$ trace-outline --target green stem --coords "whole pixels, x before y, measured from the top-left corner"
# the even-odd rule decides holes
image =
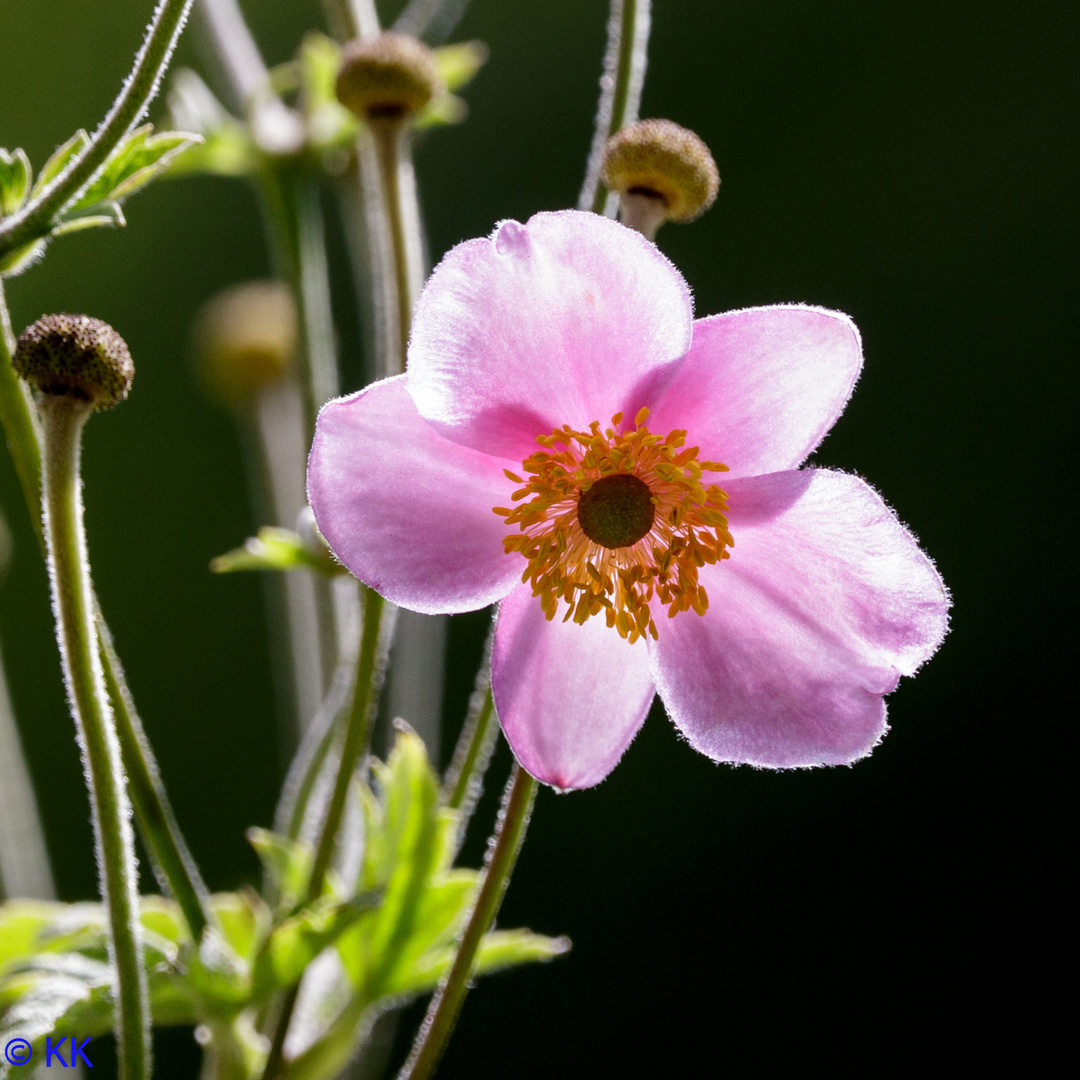
[[[180,856],[157,863],[157,867],[167,880],[169,889],[188,914],[191,896],[204,897],[205,891],[160,781],[158,769],[134,707],[124,674],[112,645],[108,629],[95,600],[94,607],[105,675],[119,718],[118,732],[123,756],[131,775],[137,821],[152,857],[156,860],[158,849],[170,849]],[[10,362],[14,347],[14,338],[2,288],[0,283],[0,417],[21,484],[31,519],[44,548],[41,506],[42,470],[40,426],[24,383],[15,375]],[[196,941],[202,920],[196,919],[191,928]],[[141,768],[150,779],[141,783],[138,773]]]
[[[142,46],[136,57],[133,70],[103,121],[84,149],[76,155],[60,174],[23,207],[0,224],[0,258],[48,234],[56,217],[79,193],[124,137],[138,121],[157,90],[189,11],[193,0],[162,0],[154,14]]]
[[[605,54],[601,96],[599,102],[593,143],[588,162],[586,176],[578,202],[579,208],[614,217],[615,203],[600,176],[604,152],[608,139],[623,127],[637,119],[647,60],[647,47],[651,18],[651,0],[612,0],[608,29],[608,46]]]
[[[373,116],[368,121],[378,161],[383,213],[390,243],[391,266],[382,268],[382,274],[393,281],[395,299],[393,312],[386,312],[386,316],[396,321],[384,336],[387,344],[386,374],[398,374],[405,371],[408,340],[413,312],[423,279],[419,214],[411,156],[411,130],[406,120],[399,117]]]
[[[25,383],[16,374],[11,363],[16,344],[4,293],[2,280],[0,280],[0,419],[24,497],[39,541],[44,542],[40,510],[41,474],[41,438],[40,427]]]
[[[384,613],[393,613],[394,609],[373,589],[366,589],[362,633],[357,663],[357,672],[336,779],[316,849],[306,895],[307,904],[314,902],[321,894],[336,847],[349,789],[358,763],[368,747],[376,713],[392,631],[392,618],[384,618]],[[276,1019],[271,1044],[262,1080],[273,1080],[282,1070],[284,1046],[299,990],[298,984],[286,994]]]
[[[374,0],[323,0],[323,5],[330,23],[332,31],[339,40],[349,40],[355,38],[367,40],[377,36],[381,32]]]
[[[119,745],[106,692],[94,627],[94,602],[86,554],[79,468],[81,431],[89,412],[88,404],[64,397],[45,397],[41,407],[43,424],[45,533],[57,631],[70,704],[76,724],[92,806],[100,885],[110,924],[110,952],[115,972],[114,995],[121,1080],[143,1080],[150,1074],[150,1019],[139,919],[136,860]]]
[[[163,889],[171,893],[179,905],[186,920],[194,942],[198,943],[207,924],[213,922],[209,893],[177,824],[128,687],[106,623],[99,609],[96,613],[97,634],[103,663],[105,681],[116,722],[124,767],[138,825]]]
[[[398,1080],[425,1080],[433,1074],[456,1024],[472,976],[481,939],[490,928],[497,914],[525,834],[536,793],[537,782],[515,762],[504,798],[495,836],[475,905],[464,931],[450,972],[435,994],[408,1059],[398,1075]]]

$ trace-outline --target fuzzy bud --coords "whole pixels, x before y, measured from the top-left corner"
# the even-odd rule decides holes
[[[291,370],[297,350],[298,322],[295,302],[286,285],[275,281],[257,281],[234,286],[218,294],[206,303],[198,318],[195,335],[199,366],[204,383],[212,396],[229,404],[242,403],[263,387],[279,381]]]
[[[432,98],[446,92],[432,50],[412,36],[388,30],[372,40],[350,42],[344,47],[335,89],[339,101],[358,117],[365,119],[374,116],[403,117],[424,107]]]
[[[127,397],[134,374],[134,367],[127,345],[119,334],[105,322],[84,315],[55,314],[42,317],[25,330],[18,340],[12,363],[15,371],[42,394],[67,397],[87,403],[95,410],[109,409]]]
[[[603,177],[608,186],[622,196],[641,195],[661,200],[664,207],[664,219],[687,223],[699,216],[713,204],[718,193],[720,180],[716,164],[707,146],[695,133],[668,120],[650,119],[637,122],[621,129],[608,141],[603,161]]]

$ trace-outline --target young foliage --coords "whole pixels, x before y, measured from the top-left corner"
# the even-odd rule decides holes
[[[262,859],[274,910],[250,888],[212,897],[213,922],[194,943],[179,908],[171,899],[143,896],[141,912],[152,1015],[156,1025],[203,1024],[212,1034],[211,1052],[233,1063],[236,1077],[252,1078],[262,1066],[262,1043],[255,1035],[257,1018],[275,994],[295,986],[319,955],[332,959],[330,977],[313,980],[305,1009],[306,1049],[285,1069],[289,1077],[327,1078],[340,1070],[373,1018],[387,1007],[434,989],[453,961],[456,935],[466,920],[479,887],[480,872],[451,867],[458,845],[459,814],[440,804],[439,783],[419,736],[402,725],[387,763],[373,763],[374,785],[357,784],[366,833],[362,864],[349,896],[341,879],[332,875],[321,898],[303,906],[312,859],[310,847],[259,828],[247,835]],[[106,915],[101,904],[16,901],[0,907],[0,1042],[22,1037],[43,1054],[45,1036],[97,1036],[113,1029]],[[549,959],[566,951],[569,942],[517,929],[486,934],[478,955],[477,974]],[[12,1066],[0,1058],[0,1080]]]

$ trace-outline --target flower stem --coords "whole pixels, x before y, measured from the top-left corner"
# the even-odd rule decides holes
[[[322,0],[333,32],[339,40],[349,40],[355,38],[366,40],[378,36],[380,27],[374,0]]]
[[[41,407],[44,455],[44,521],[55,618],[69,700],[76,725],[92,806],[100,887],[108,910],[120,1075],[123,1080],[143,1080],[150,1074],[150,1035],[148,999],[139,920],[136,859],[119,745],[106,692],[94,626],[94,602],[86,554],[79,470],[81,430],[89,413],[88,404],[67,397],[44,397]]]
[[[466,926],[448,976],[436,991],[408,1059],[399,1074],[397,1080],[425,1080],[433,1074],[456,1024],[469,984],[480,943],[497,914],[525,834],[536,793],[536,781],[515,762],[503,801],[499,819],[475,905]]]
[[[310,904],[320,896],[335,850],[350,785],[358,763],[368,747],[376,713],[392,631],[394,608],[372,589],[365,589],[363,627],[357,663],[357,673],[334,787],[320,835],[307,888],[306,899]],[[284,1047],[299,989],[298,984],[287,992],[278,1013],[262,1080],[273,1080],[282,1070]]]
[[[368,123],[377,157],[385,228],[389,235],[391,265],[383,268],[382,274],[393,282],[394,297],[393,310],[385,313],[389,320],[396,320],[396,325],[388,326],[384,339],[386,344],[385,374],[398,374],[404,371],[413,310],[423,281],[422,256],[419,215],[410,147],[411,131],[407,122],[399,117],[375,116]]]
[[[443,782],[443,803],[449,808],[460,812],[459,838],[464,835],[465,827],[479,797],[482,778],[486,772],[499,731],[494,712],[490,668],[493,634],[489,634],[465,721],[450,765]]]
[[[126,683],[122,666],[114,648],[111,635],[101,613],[96,610],[96,625],[107,691],[113,707],[124,767],[139,829],[163,888],[172,894],[186,919],[193,940],[198,944],[204,927],[213,921],[208,891],[177,824],[157,767]]]
[[[158,860],[159,852],[176,852],[176,857],[167,857],[157,862],[157,868],[167,880],[169,890],[182,906],[195,939],[206,919],[205,889],[176,821],[160,778],[157,766],[136,711],[106,624],[94,600],[94,607],[102,665],[119,721],[117,733],[131,784],[137,821],[152,858]],[[33,523],[44,548],[41,507],[42,476],[41,429],[24,382],[16,376],[10,362],[15,346],[8,311],[0,282],[0,417]],[[200,897],[201,916],[196,914],[190,897]]]
[[[608,29],[608,40],[593,142],[588,161],[585,180],[578,201],[579,208],[614,217],[617,203],[600,177],[603,155],[608,139],[623,127],[637,119],[647,62],[647,48],[651,19],[651,0],[612,0]]]
[[[103,121],[84,149],[74,157],[64,170],[23,207],[0,224],[0,257],[33,242],[48,233],[56,217],[77,195],[139,119],[156,92],[191,6],[193,0],[161,0],[154,14],[142,46],[136,56],[133,70]]]

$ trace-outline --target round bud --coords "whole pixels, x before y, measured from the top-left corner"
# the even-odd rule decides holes
[[[446,92],[432,50],[412,36],[388,30],[372,40],[353,40],[344,46],[335,90],[339,101],[358,117],[367,118],[374,116],[404,116],[423,108],[433,97]]]
[[[257,281],[234,286],[219,293],[205,304],[197,320],[195,335],[198,362],[203,381],[212,396],[228,404],[240,404],[262,387],[281,380],[291,370],[297,350],[298,322],[295,301],[286,285],[275,281]]]
[[[650,119],[637,122],[621,129],[607,142],[603,164],[603,177],[606,184],[621,195],[638,194],[662,200],[666,219],[678,222],[688,222],[699,216],[713,204],[718,193],[720,181],[717,167],[706,144],[693,132],[668,120]]]
[[[84,315],[55,314],[42,317],[26,329],[18,340],[12,363],[15,371],[44,394],[67,397],[88,403],[96,410],[111,408],[127,397],[135,370],[127,345],[119,334],[105,322]]]

